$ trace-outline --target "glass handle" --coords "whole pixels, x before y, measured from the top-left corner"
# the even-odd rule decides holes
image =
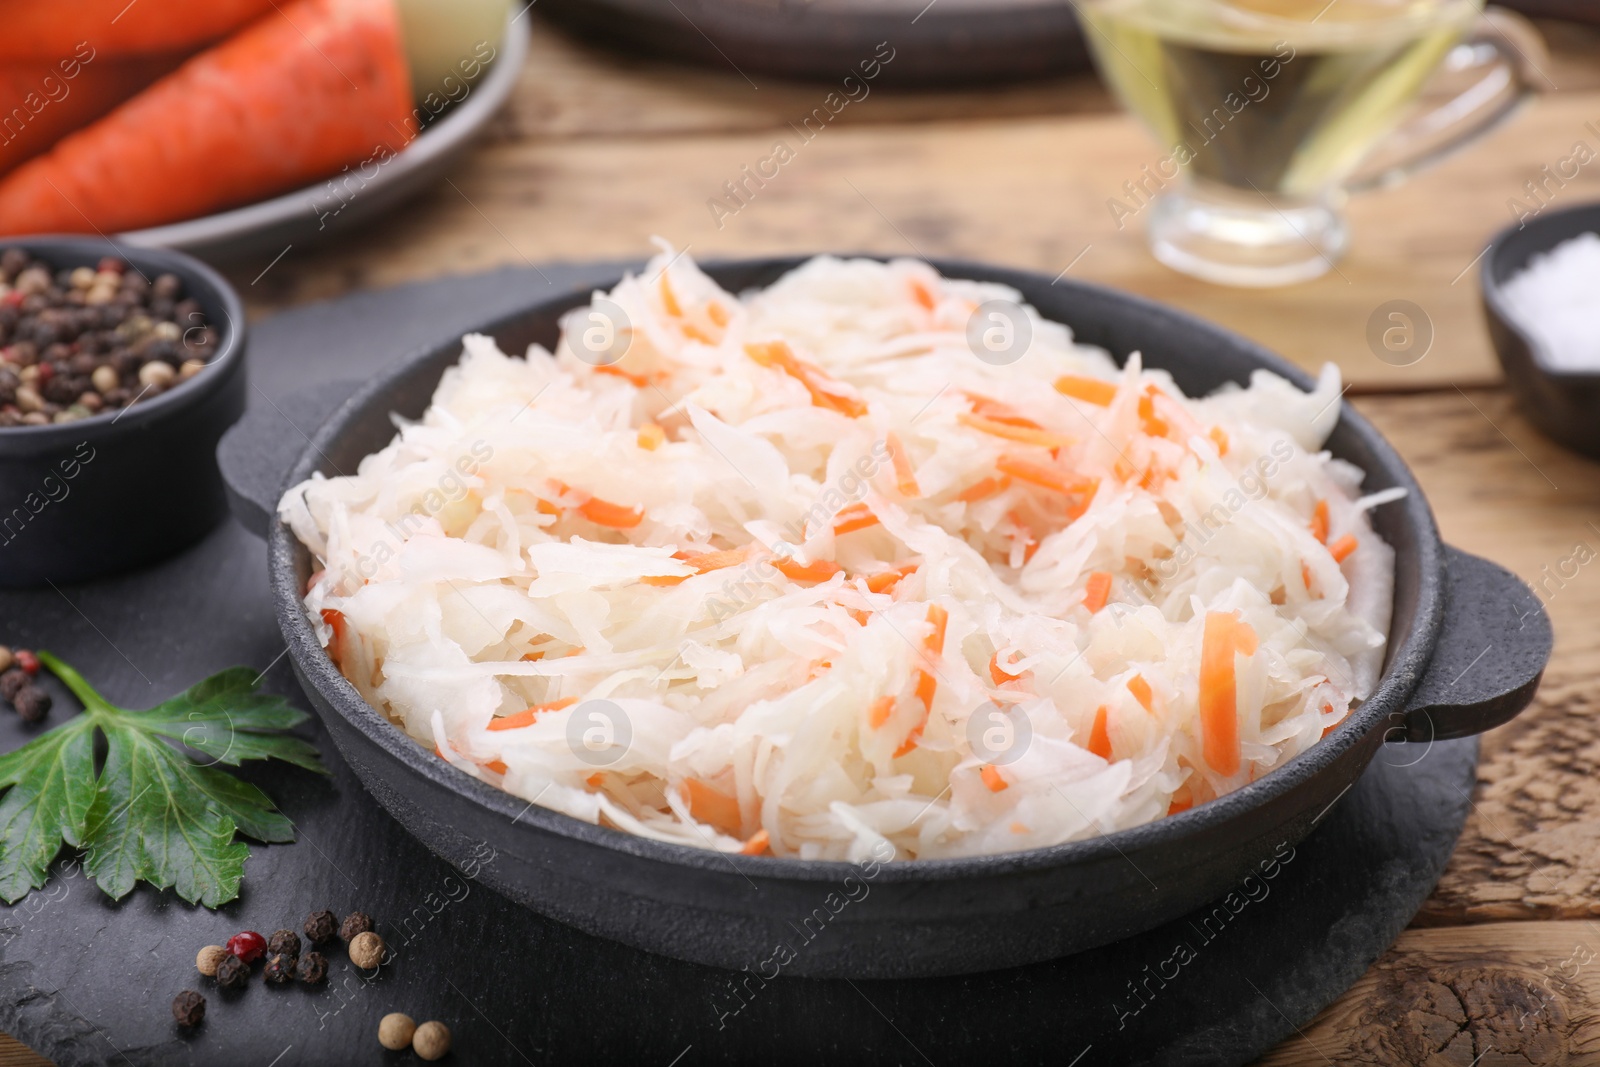
[[[1548,54],[1538,30],[1526,19],[1505,9],[1492,7],[1484,12],[1473,31],[1452,48],[1420,97],[1417,112],[1381,142],[1343,186],[1352,193],[1392,185],[1470,143],[1497,126],[1545,86],[1554,87],[1547,74]]]

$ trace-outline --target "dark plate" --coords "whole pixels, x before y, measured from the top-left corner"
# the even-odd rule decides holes
[[[1464,736],[1508,720],[1530,700],[1550,651],[1550,626],[1536,598],[1513,575],[1441,544],[1426,502],[1402,460],[1366,421],[1347,407],[1328,447],[1368,472],[1366,490],[1405,487],[1408,498],[1378,510],[1376,529],[1398,551],[1394,619],[1387,668],[1373,696],[1322,744],[1240,791],[1182,814],[1101,838],[1019,853],[887,865],[875,874],[871,896],[848,908],[787,972],[812,976],[885,978],[973,972],[1060,957],[1150,929],[1224,892],[1284,844],[1298,842],[1357,779],[1385,738],[1428,740]],[[381,803],[434,851],[459,863],[486,840],[501,858],[484,880],[507,896],[587,931],[677,958],[736,968],[764,959],[818,903],[858,871],[852,864],[727,855],[636,838],[535,806],[459,772],[407,738],[360,698],[323,653],[299,599],[313,562],[285,528],[273,523],[268,537],[272,582],[291,661],[342,754]],[[1122,357],[1138,349],[1194,396],[1266,367],[1305,387],[1305,373],[1235,334],[1149,301],[1089,285],[970,263],[935,262],[945,274],[1011,284],[1046,317],[1071,324],[1080,339]],[[393,437],[392,413],[420,417],[443,371],[456,362],[460,346],[452,341],[405,358],[346,402],[301,449],[286,482],[353,466]],[[537,302],[484,328],[509,352],[555,341],[560,313],[588,300],[588,288]],[[706,272],[733,291],[768,285],[802,260],[790,257],[710,265]],[[268,452],[284,435],[271,421],[243,424],[224,444],[224,460]],[[260,528],[276,497],[256,480],[238,491],[257,500],[246,512]]]
[[[1585,233],[1600,233],[1600,203],[1544,213],[1525,224],[1508,228],[1494,239],[1481,268],[1481,295],[1491,338],[1505,373],[1506,380],[1524,416],[1558,443],[1585,455],[1600,456],[1600,373],[1582,373],[1553,369],[1542,342],[1525,331],[1511,311],[1502,286],[1527,266],[1531,258]]]

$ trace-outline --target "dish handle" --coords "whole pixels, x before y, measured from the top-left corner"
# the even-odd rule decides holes
[[[1495,563],[1445,545],[1445,614],[1433,657],[1405,710],[1396,714],[1400,721],[1389,729],[1385,740],[1426,742],[1474,735],[1509,721],[1531,703],[1551,653],[1553,638],[1550,619],[1538,595],[1517,577]]]
[[[237,520],[250,531],[265,540],[273,522],[288,474],[310,443],[313,434],[357,388],[356,382],[334,382],[321,384],[274,400],[257,388],[245,415],[224,434],[217,447],[217,457],[231,510]]]

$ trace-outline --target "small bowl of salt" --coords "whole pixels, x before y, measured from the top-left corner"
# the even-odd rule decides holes
[[[1503,232],[1495,239],[1482,267],[1482,293],[1490,333],[1510,387],[1526,418],[1559,443],[1583,454],[1600,457],[1600,204],[1553,212]]]

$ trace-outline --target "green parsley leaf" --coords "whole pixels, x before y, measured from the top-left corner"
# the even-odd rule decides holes
[[[84,704],[84,712],[0,759],[0,897],[12,904],[47,881],[49,866],[64,842],[85,849],[84,869],[108,895],[118,900],[142,880],[213,908],[237,897],[249,849],[235,833],[266,842],[292,842],[295,829],[260,789],[219,768],[254,759],[276,759],[326,774],[313,746],[284,732],[307,718],[281,698],[258,692],[259,676],[247,667],[230,668],[149,710],[132,711],[109,704],[74,670],[45,651],[38,656]],[[95,767],[94,732],[106,737],[106,756],[97,775]],[[176,741],[199,756],[185,754],[168,741]]]

